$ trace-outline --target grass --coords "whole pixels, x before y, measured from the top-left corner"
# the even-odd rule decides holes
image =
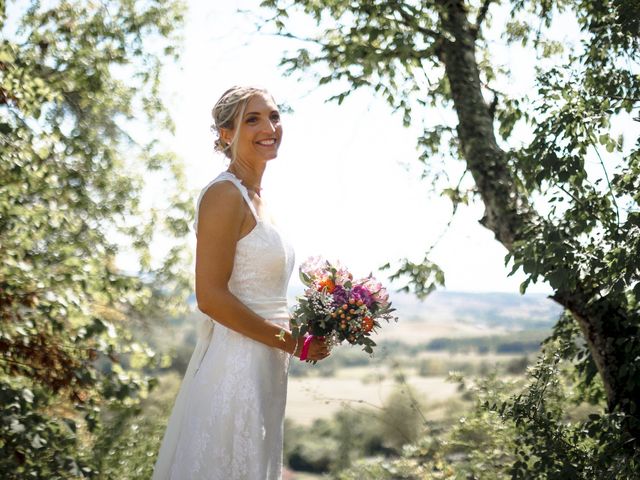
[[[471,365],[487,364],[492,368],[499,364],[522,358],[522,354],[497,354],[493,353],[481,354],[471,353],[423,352],[415,357],[398,359],[402,367],[398,370],[389,364],[340,368],[330,376],[314,375],[313,369],[317,369],[320,364],[304,366],[312,370],[310,376],[300,377],[289,377],[286,417],[297,424],[308,426],[312,424],[315,419],[322,418],[328,419],[341,409],[366,407],[373,408],[380,408],[388,396],[400,383],[405,382],[413,388],[427,406],[426,417],[431,420],[440,420],[448,414],[447,405],[455,405],[460,399],[458,385],[447,380],[448,375],[420,376],[418,370],[419,361],[426,359],[442,363],[444,367],[454,364],[467,363]],[[442,368],[446,374],[448,368]]]
[[[330,418],[341,409],[365,407],[376,409],[381,407],[388,396],[398,385],[397,379],[388,376],[376,378],[374,370],[361,367],[341,369],[335,377],[321,377],[289,378],[286,417],[300,425],[311,425],[316,418]],[[444,402],[458,396],[457,385],[448,381],[446,377],[424,377],[410,375],[403,378],[428,405],[435,407]],[[428,419],[439,420],[443,413],[440,408],[429,408],[425,414]]]

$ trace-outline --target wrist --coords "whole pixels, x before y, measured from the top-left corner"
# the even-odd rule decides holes
[[[299,337],[295,338],[291,332],[285,329],[281,329],[281,337],[283,341],[278,346],[288,354],[295,356],[299,356],[300,352],[302,349],[304,338]]]

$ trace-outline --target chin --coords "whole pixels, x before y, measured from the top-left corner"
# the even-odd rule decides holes
[[[277,158],[278,154],[277,150],[276,152],[274,152],[274,153],[264,157],[265,160],[267,161],[272,160],[276,158]]]

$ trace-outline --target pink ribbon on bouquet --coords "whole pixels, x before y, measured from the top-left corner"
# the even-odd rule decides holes
[[[315,337],[312,335],[307,335],[305,338],[300,356],[300,360],[303,361],[307,359],[308,355],[308,353],[311,343]]]
[[[312,341],[316,338],[320,340],[324,339],[324,337],[311,335],[307,335],[304,342],[300,357],[301,362],[302,361],[306,360],[308,356],[308,352]]]

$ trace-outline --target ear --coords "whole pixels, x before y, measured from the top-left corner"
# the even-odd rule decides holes
[[[219,130],[219,134],[220,138],[225,144],[229,145],[231,142],[233,138],[233,130],[225,128],[220,128]]]

